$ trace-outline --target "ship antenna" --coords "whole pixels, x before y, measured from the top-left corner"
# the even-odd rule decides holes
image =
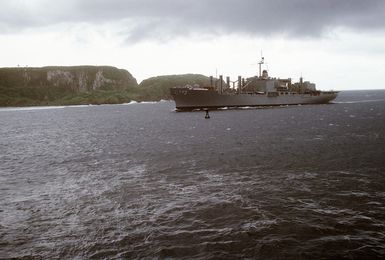
[[[261,61],[258,63],[259,67],[259,77],[261,77],[262,76],[261,71],[261,67],[263,63],[264,65],[264,57],[261,57]]]

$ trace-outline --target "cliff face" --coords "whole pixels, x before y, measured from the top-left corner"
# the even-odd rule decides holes
[[[110,104],[130,102],[132,100],[142,101],[147,100],[153,101],[164,99],[172,99],[170,92],[170,87],[199,84],[201,86],[210,86],[210,79],[205,76],[197,74],[173,75],[153,77],[143,81],[138,85],[136,80],[128,71],[107,66],[75,66],[67,67],[59,66],[57,67],[27,68],[0,68],[0,106],[20,106],[43,105],[65,105],[88,104]]]
[[[55,104],[67,104],[110,103],[124,102],[133,98],[127,93],[136,91],[138,85],[136,80],[128,71],[107,66],[78,66],[64,67],[23,68],[0,68],[0,106],[48,105]]]
[[[127,71],[113,67],[103,66],[74,66],[72,67],[53,67],[31,68],[6,68],[0,69],[0,84],[12,86],[32,86],[36,87],[40,86],[63,87],[76,92],[88,91],[100,89],[126,89],[138,86],[135,78]]]

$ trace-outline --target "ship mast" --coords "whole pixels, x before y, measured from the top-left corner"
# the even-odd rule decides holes
[[[261,67],[263,63],[264,65],[264,57],[261,57],[261,61],[258,63],[259,67],[259,75],[260,79],[262,75],[261,72]]]

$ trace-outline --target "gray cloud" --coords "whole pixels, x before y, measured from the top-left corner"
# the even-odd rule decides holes
[[[40,27],[60,23],[73,23],[84,22],[94,24],[117,21],[127,25],[123,29],[129,40],[150,38],[167,39],[179,36],[184,36],[192,33],[219,34],[238,33],[252,35],[271,35],[278,34],[291,35],[295,37],[319,37],[327,30],[340,26],[350,28],[354,30],[385,30],[385,1],[381,0],[273,0],[269,1],[255,0],[107,0],[67,0],[63,1],[39,0],[30,0],[26,6],[25,1],[11,0],[0,0],[0,33],[20,31],[27,28]]]

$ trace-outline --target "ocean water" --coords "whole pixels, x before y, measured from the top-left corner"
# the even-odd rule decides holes
[[[174,258],[181,259],[383,259],[385,255],[385,90],[371,91],[342,91],[333,104],[210,111],[210,119],[204,119],[204,112],[174,112],[174,102],[136,103],[117,105],[25,108],[0,108],[0,258],[50,259],[55,258],[88,259]]]

